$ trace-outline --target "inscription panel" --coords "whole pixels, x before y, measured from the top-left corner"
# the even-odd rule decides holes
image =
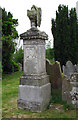
[[[37,67],[38,69],[37,64],[37,60],[36,47],[35,46],[31,47],[30,46],[28,47],[26,46],[24,50],[24,73],[28,75],[35,74],[37,74]]]
[[[32,47],[30,48],[26,48],[26,51],[25,58],[26,56],[25,61],[27,60],[31,60],[36,58],[35,50],[36,49]]]

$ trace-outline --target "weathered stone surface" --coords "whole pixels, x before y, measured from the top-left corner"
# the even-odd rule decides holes
[[[76,69],[74,65],[69,61],[68,63],[67,61],[66,68],[63,68],[64,71],[63,72],[64,74],[62,84],[62,99],[66,101],[68,102],[66,103],[73,104],[75,108],[78,108],[78,74]]]
[[[29,18],[31,22],[31,27],[35,27],[39,26],[40,28],[41,20],[41,8],[36,7],[38,6],[33,5],[31,8],[31,10],[27,10],[27,15]]]
[[[56,62],[56,63],[52,65],[48,59],[46,61],[46,71],[49,76],[50,82],[51,84],[51,88],[54,89],[62,89],[62,77],[60,68],[58,62]]]
[[[24,75],[30,75],[39,74],[46,73],[45,57],[45,46],[43,45],[24,45]]]
[[[78,73],[75,73],[71,74],[70,78],[70,82],[78,82]]]
[[[35,76],[37,75],[33,76],[32,75],[30,76],[22,76],[20,79],[20,85],[26,85],[37,86],[41,86],[46,84],[49,83],[49,76],[45,74],[43,75],[37,76],[39,75]]]
[[[28,31],[20,35],[20,39],[27,40],[37,39],[46,40],[48,39],[48,35],[44,32],[39,31],[37,28],[29,28],[31,29],[27,30]]]
[[[20,35],[20,38],[23,39],[24,57],[24,62],[23,75],[20,80],[19,91],[19,97],[17,103],[19,108],[24,109],[28,109],[32,111],[39,112],[40,112],[46,109],[49,103],[51,96],[51,86],[49,82],[49,78],[47,74],[46,73],[46,68],[45,51],[45,40],[48,39],[48,35],[44,32],[39,31],[39,30],[35,27],[40,26],[40,21],[38,21],[41,13],[39,13],[40,11],[40,7],[39,9],[34,6],[33,6],[29,12],[28,10],[28,16],[31,22],[31,29],[30,29],[26,32]]]
[[[49,103],[50,97],[51,99],[50,93],[51,95],[50,83],[49,83],[47,84],[46,84],[42,86],[38,87],[40,86],[35,86],[23,85],[19,85],[19,96],[18,103],[18,107],[22,109],[28,109],[34,112],[40,112],[44,110],[45,110]]]
[[[63,75],[62,86],[62,99],[66,101],[67,101],[67,103],[71,104],[72,102],[71,101],[71,97],[70,92],[72,89],[72,85],[70,85],[70,80],[66,78],[68,77],[64,76]]]
[[[71,61],[67,61],[66,66],[63,65],[63,74],[67,76],[69,79],[71,75],[72,74],[74,73],[77,72],[77,70],[75,66],[73,65]]]
[[[77,108],[78,108],[78,86],[76,87],[72,87],[72,91],[70,91],[72,102],[73,105]]]

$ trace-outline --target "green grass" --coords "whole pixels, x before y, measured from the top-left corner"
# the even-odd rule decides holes
[[[2,88],[2,117],[5,118],[76,118],[76,110],[72,109],[73,110],[66,110],[60,111],[56,109],[49,107],[48,108],[48,109],[43,112],[39,113],[32,112],[27,110],[21,110],[17,108],[18,91],[19,80],[22,75],[22,72],[15,72],[15,73],[8,75],[10,74],[3,75]],[[52,98],[50,102],[50,104],[57,106],[61,106],[61,104],[62,104],[64,108],[64,102],[63,105],[61,99],[59,96],[60,96],[60,92],[56,93],[58,92],[54,91],[52,93]]]

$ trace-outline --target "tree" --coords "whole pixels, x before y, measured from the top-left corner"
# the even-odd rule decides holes
[[[23,66],[23,51],[21,46],[20,48],[17,52],[16,50],[16,53],[13,54],[13,58],[16,63],[21,63]]]
[[[54,57],[54,48],[49,48],[47,49],[46,50],[46,57],[47,59],[52,60]]]
[[[73,64],[77,64],[78,60],[78,38],[77,40],[78,33],[78,29],[77,31],[78,27],[77,20],[76,9],[74,8],[73,7],[70,11],[70,35],[71,43],[70,41],[71,46],[70,44],[71,48],[70,47],[71,52],[71,59],[70,57],[71,61],[73,61]]]
[[[67,64],[65,63],[69,60],[71,60],[73,64],[76,64],[78,60],[77,57],[78,59],[78,52],[77,54],[78,45],[77,35],[78,36],[77,30],[78,32],[77,28],[78,30],[77,25],[78,27],[77,21],[76,10],[75,8],[70,10],[70,11],[69,13],[68,6],[63,5],[59,5],[58,7],[58,11],[56,11],[56,19],[52,19],[52,32],[54,39],[54,52],[55,60],[60,62],[61,64],[61,66]]]
[[[9,12],[8,13],[4,10],[6,9],[2,9],[2,62],[3,72],[12,72],[12,54],[14,53],[16,44],[14,41],[14,39],[18,37],[18,33],[16,29],[16,27],[18,24],[18,20],[17,19],[13,19],[13,15]]]

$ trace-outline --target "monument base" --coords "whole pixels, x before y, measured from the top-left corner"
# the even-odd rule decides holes
[[[49,76],[45,73],[46,74],[34,75],[23,75],[20,79],[20,85],[26,85],[37,86],[41,86],[46,84],[49,83]]]
[[[51,87],[50,83],[48,83],[46,84],[41,86],[37,86],[23,85],[19,85],[19,97],[17,101],[18,108],[23,109],[27,109],[32,111],[33,112],[41,112],[47,108],[49,104],[49,102],[51,98]]]

